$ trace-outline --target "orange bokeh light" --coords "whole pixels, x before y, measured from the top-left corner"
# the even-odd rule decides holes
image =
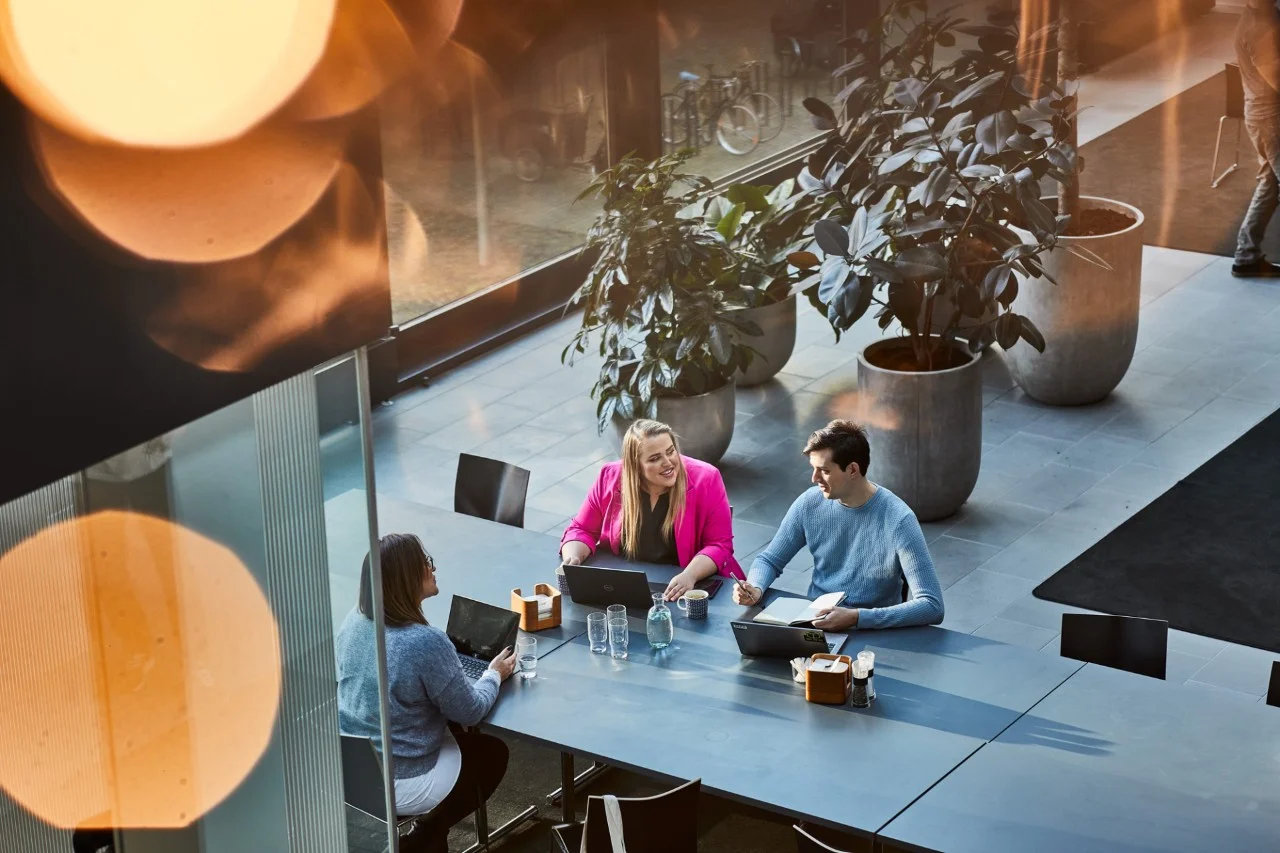
[[[57,524],[28,539],[0,557],[0,640],[3,644],[0,690],[7,699],[0,720],[0,786],[26,809],[57,827],[171,828],[189,825],[227,797],[244,779],[269,745],[282,688],[279,637],[269,604],[248,570],[229,549],[163,518],[109,510]]]
[[[16,0],[0,0],[0,73],[32,110],[74,134],[138,146],[179,147],[210,144],[240,136],[280,107],[307,78],[324,53],[337,0]]]
[[[344,140],[341,129],[323,125],[301,128],[264,126],[236,140],[211,147],[180,150],[144,150],[83,142],[35,119],[30,134],[48,185],[87,222],[110,241],[144,258],[190,263],[221,261],[251,254],[278,237],[314,206],[330,184],[342,160]]]

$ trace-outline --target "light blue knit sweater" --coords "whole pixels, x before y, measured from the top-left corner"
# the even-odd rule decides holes
[[[873,629],[941,623],[944,613],[941,587],[919,523],[911,510],[903,501],[883,486],[862,507],[850,508],[836,500],[829,500],[815,485],[795,500],[769,546],[756,557],[747,576],[751,585],[766,590],[782,572],[786,565],[806,543],[815,561],[808,594],[810,598],[838,590],[847,594],[844,606],[859,609],[858,629]],[[908,601],[901,601],[904,576],[910,589]]]
[[[438,627],[415,624],[399,627],[387,626],[385,637],[389,691],[390,729],[395,778],[406,779],[424,775],[434,768],[449,720],[464,725],[475,725],[488,713],[498,696],[501,681],[497,671],[489,670],[474,683],[464,673],[456,652],[446,633]],[[338,702],[340,730],[345,734],[369,737],[381,751],[381,736],[374,622],[353,609],[344,620],[337,638]]]

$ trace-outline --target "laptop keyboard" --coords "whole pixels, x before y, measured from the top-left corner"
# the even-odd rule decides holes
[[[467,677],[473,680],[479,679],[485,672],[488,668],[488,664],[481,660],[463,655],[459,655],[459,659],[462,665],[463,670]]]

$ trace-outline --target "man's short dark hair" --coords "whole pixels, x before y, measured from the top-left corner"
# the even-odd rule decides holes
[[[848,420],[837,419],[811,434],[802,453],[807,456],[816,451],[831,449],[833,460],[842,470],[846,470],[850,463],[856,463],[862,476],[866,476],[870,458],[870,448],[865,430],[857,424]]]

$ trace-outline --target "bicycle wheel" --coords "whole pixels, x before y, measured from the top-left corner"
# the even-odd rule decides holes
[[[785,118],[780,105],[776,98],[764,92],[756,91],[744,95],[741,101],[754,112],[758,120],[760,128],[760,142],[767,142],[777,137],[781,132],[784,126]]]
[[[720,146],[729,153],[740,156],[751,153],[760,143],[760,126],[758,118],[750,108],[742,104],[725,105],[715,118],[715,137]]]

